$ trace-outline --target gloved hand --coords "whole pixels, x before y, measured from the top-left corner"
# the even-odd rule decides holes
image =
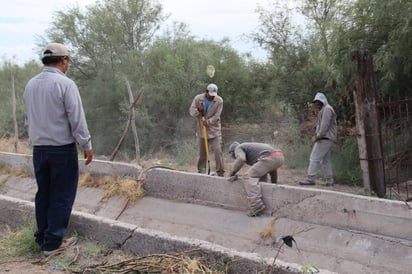
[[[237,180],[238,180],[238,176],[236,175],[232,176],[231,175],[228,179],[229,182],[233,182]]]

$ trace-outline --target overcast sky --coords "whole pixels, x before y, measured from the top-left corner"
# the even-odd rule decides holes
[[[172,21],[186,22],[192,34],[199,38],[212,39],[218,41],[225,37],[229,38],[233,47],[241,53],[252,52],[256,58],[262,59],[266,54],[251,42],[245,42],[244,34],[250,34],[258,25],[258,16],[255,11],[258,4],[269,7],[268,0],[203,0],[159,0],[163,6],[166,13],[171,15],[166,24],[171,25]],[[7,60],[14,58],[19,63],[38,58],[34,50],[35,35],[44,35],[45,31],[50,25],[54,11],[77,5],[81,7],[95,3],[97,0],[17,0],[11,1],[1,0],[0,17],[0,58],[6,57]]]

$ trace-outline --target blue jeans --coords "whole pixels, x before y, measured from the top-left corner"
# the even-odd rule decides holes
[[[37,243],[41,246],[42,250],[48,251],[57,249],[61,245],[68,225],[72,209],[76,194],[79,176],[78,157],[76,145],[74,143],[63,146],[33,146],[33,162],[36,180],[38,188],[35,198],[35,210],[37,226],[37,230],[34,235]]]

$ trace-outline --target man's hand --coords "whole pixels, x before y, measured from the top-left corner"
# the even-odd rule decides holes
[[[197,108],[200,113],[203,113],[204,109],[204,105],[202,102]]]
[[[230,176],[228,179],[229,182],[233,182],[237,180],[238,180],[238,176],[236,175],[232,175],[234,176]]]
[[[314,135],[312,138],[312,142],[314,143],[318,141],[320,138],[319,139],[317,135]]]
[[[86,165],[90,164],[93,158],[93,151],[91,150],[86,150],[85,152],[84,150],[85,165]]]

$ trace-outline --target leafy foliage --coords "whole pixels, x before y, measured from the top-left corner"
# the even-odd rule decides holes
[[[45,37],[39,37],[38,45],[41,49],[47,41],[61,42],[69,46],[71,54],[71,68],[68,74],[79,86],[93,139],[95,154],[110,154],[124,129],[130,104],[126,91],[125,80],[129,81],[134,92],[143,88],[144,94],[136,106],[137,117],[136,121],[143,157],[158,152],[190,154],[182,144],[192,144],[194,136],[194,122],[188,113],[189,106],[195,94],[202,93],[209,82],[217,83],[224,102],[222,117],[224,128],[234,123],[248,123],[254,125],[269,125],[279,129],[286,124],[292,152],[296,152],[296,158],[301,158],[299,150],[291,147],[302,145],[312,99],[316,91],[323,90],[338,114],[338,123],[352,128],[354,124],[354,113],[352,95],[356,72],[350,56],[353,50],[368,49],[374,56],[377,84],[381,98],[402,98],[411,94],[412,3],[408,1],[353,0],[349,1],[325,0],[283,1],[275,0],[271,9],[257,8],[261,23],[256,32],[249,37],[267,51],[269,58],[265,61],[257,61],[247,56],[241,56],[230,46],[228,38],[218,41],[198,39],[192,35],[185,24],[177,22],[172,28],[158,33],[166,17],[158,1],[140,0],[104,0],[81,10],[77,7],[57,11]],[[15,65],[12,60],[4,60],[0,68],[0,109],[0,136],[9,136],[13,133],[11,111],[11,74],[15,78],[19,129],[23,128],[24,118],[22,100],[22,95],[25,83],[41,69],[38,63],[32,61],[22,66]],[[134,151],[132,138],[127,138],[122,147],[124,157]],[[211,64],[217,69],[212,79],[206,75],[206,67]],[[248,139],[253,140],[260,139],[261,129]],[[20,130],[20,135],[25,136],[24,130]]]
[[[22,67],[14,64],[12,60],[5,60],[2,65],[0,71],[0,95],[2,99],[0,101],[0,136],[4,138],[5,137],[14,136],[12,108],[13,106],[12,92],[13,84],[14,86],[16,101],[16,113],[18,121],[18,127],[22,129],[24,128],[24,116],[23,93],[25,85],[30,78],[35,74],[41,71],[41,67],[33,61],[28,62]],[[20,136],[25,137],[26,133],[23,129],[19,134]]]

